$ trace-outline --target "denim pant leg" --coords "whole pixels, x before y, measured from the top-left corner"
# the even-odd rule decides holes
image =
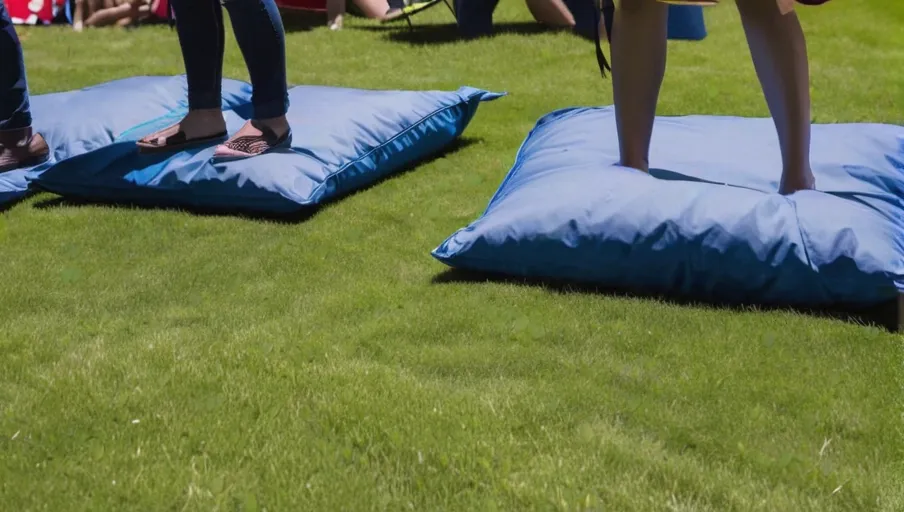
[[[228,11],[236,39],[248,68],[253,89],[252,100],[255,119],[267,119],[285,115],[288,110],[289,102],[287,88],[285,38],[283,23],[274,0],[224,0],[223,4]]]
[[[218,0],[171,0],[187,77],[189,108],[193,110],[200,109],[221,109],[222,70],[224,51],[224,36],[222,8]]]
[[[571,13],[575,20],[575,24],[574,31],[582,36],[590,38],[594,38],[594,33],[598,28],[599,11],[597,13],[597,3],[593,0],[563,0],[563,2]]]
[[[0,130],[9,130],[29,127],[32,123],[23,54],[17,34],[3,0],[0,0]]]
[[[454,0],[455,15],[459,31],[464,38],[473,38],[487,36],[493,33],[493,17],[494,11],[498,4],[498,0]]]

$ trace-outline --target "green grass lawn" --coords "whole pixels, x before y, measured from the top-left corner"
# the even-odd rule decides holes
[[[417,32],[356,19],[342,32],[296,30],[287,37],[291,83],[377,88],[450,89],[468,85],[511,93],[507,98],[483,105],[466,133],[467,146],[325,208],[304,223],[285,223],[164,211],[53,204],[46,193],[19,204],[0,216],[0,509],[5,510],[689,510],[904,510],[902,422],[902,337],[876,328],[788,312],[730,311],[587,293],[565,293],[510,283],[433,283],[446,269],[428,253],[447,236],[479,215],[509,168],[520,143],[539,116],[560,107],[611,103],[610,82],[600,80],[591,43],[564,33],[509,33],[470,43],[449,40],[450,13],[441,7],[416,18]],[[904,122],[904,3],[888,0],[844,0],[802,11],[812,53],[814,114],[818,122]],[[175,33],[162,26],[130,31],[98,30],[77,34],[61,28],[22,29],[33,94],[65,90],[138,74],[182,73]],[[767,115],[733,6],[708,10],[709,38],[701,43],[674,42],[660,112]],[[522,23],[530,17],[523,3],[507,0],[496,13],[499,23]],[[236,45],[228,38],[226,76],[248,79]]]

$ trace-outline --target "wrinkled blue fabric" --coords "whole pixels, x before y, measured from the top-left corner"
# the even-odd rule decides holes
[[[183,76],[169,77],[139,77],[117,80],[77,90],[32,96],[31,107],[35,130],[45,137],[51,151],[51,158],[41,165],[0,174],[0,206],[25,196],[28,191],[29,181],[35,179],[55,164],[112,144],[121,134],[150,119],[176,121],[187,111],[186,84]],[[222,107],[227,110],[243,104],[251,94],[250,86],[242,81],[224,80]]]
[[[782,167],[777,138],[771,119],[701,116],[656,118],[651,155],[651,175],[618,166],[618,147],[613,108],[569,108],[542,117],[520,148],[515,163],[482,216],[444,241],[432,254],[451,267],[518,276],[582,282],[623,290],[671,295],[708,302],[820,307],[832,305],[868,306],[894,299],[904,286],[904,127],[878,124],[838,124],[813,126],[811,159],[818,189],[781,197],[777,192]]]
[[[388,91],[310,86],[299,86],[289,90],[291,106],[287,115],[293,133],[292,146],[248,159],[228,161],[212,161],[214,145],[186,150],[173,154],[138,154],[134,141],[172,123],[184,114],[184,107],[174,107],[170,104],[150,106],[155,112],[142,116],[144,122],[121,132],[102,147],[58,163],[33,180],[34,186],[64,196],[92,201],[137,203],[155,206],[179,206],[273,214],[291,213],[305,206],[314,205],[361,188],[447,147],[464,131],[481,102],[497,98],[502,95],[464,86],[453,92],[429,91]],[[246,94],[242,101],[223,109],[230,133],[237,131],[251,115],[250,90]],[[137,88],[167,88],[166,79],[147,78],[144,85],[136,84]],[[184,95],[182,88],[172,87],[171,95]]]

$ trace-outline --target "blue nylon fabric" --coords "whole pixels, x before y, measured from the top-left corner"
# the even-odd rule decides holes
[[[706,28],[704,12],[704,8],[700,6],[691,6],[669,5],[668,12],[668,39],[698,41],[706,38],[708,33]]]
[[[252,158],[232,161],[212,161],[214,146],[191,149],[174,154],[142,155],[137,152],[134,141],[170,123],[184,112],[168,112],[157,117],[147,116],[145,122],[126,131],[113,143],[57,164],[33,181],[36,186],[61,195],[90,200],[210,208],[271,214],[290,213],[358,189],[448,146],[464,131],[481,102],[495,99],[503,95],[466,87],[453,92],[431,91],[388,91],[312,86],[299,86],[289,90],[291,106],[287,116],[293,132],[292,146]],[[230,133],[236,132],[251,115],[250,90],[245,102],[224,113]]]
[[[770,119],[700,116],[656,118],[651,156],[651,175],[618,166],[618,146],[612,107],[563,109],[542,117],[520,148],[514,165],[481,217],[452,235],[433,251],[434,257],[452,267],[503,274],[590,283],[623,290],[674,295],[701,301],[795,306],[872,305],[892,299],[904,288],[904,127],[875,124],[814,125],[811,155],[819,191],[805,191],[786,197],[777,194],[781,162],[775,129]]]
[[[40,165],[0,174],[0,206],[23,197],[28,193],[29,181],[35,179],[53,165],[71,158],[105,147],[122,138],[123,134],[133,127],[150,119],[176,122],[187,110],[187,85],[183,76],[165,77],[148,77],[144,76],[117,80],[77,90],[32,96],[31,101],[35,129],[45,137],[51,150],[51,159]],[[234,80],[225,80],[223,84],[223,109],[229,109],[244,104],[251,93],[250,85]]]

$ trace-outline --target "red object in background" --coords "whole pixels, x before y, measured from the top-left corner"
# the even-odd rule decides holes
[[[154,0],[151,5],[151,12],[153,16],[159,19],[163,20],[167,20],[169,17],[169,4],[168,0]]]
[[[13,24],[37,25],[48,24],[52,23],[57,14],[64,9],[66,0],[3,0],[7,8]]]
[[[302,10],[320,12],[325,12],[327,0],[276,0],[276,4],[279,8],[286,9]]]

